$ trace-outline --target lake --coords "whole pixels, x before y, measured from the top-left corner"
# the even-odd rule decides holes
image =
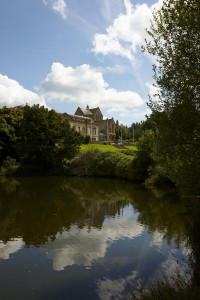
[[[185,208],[178,201],[175,196],[156,191],[146,191],[142,186],[119,180],[105,179],[55,177],[5,178],[1,177],[0,182],[0,296],[1,300],[10,299],[57,299],[103,300],[118,299],[127,299],[133,291],[141,286],[145,286],[150,278],[157,278],[162,274],[168,277],[178,272],[182,276],[188,276],[188,262],[191,251],[188,241],[188,236],[185,224]]]

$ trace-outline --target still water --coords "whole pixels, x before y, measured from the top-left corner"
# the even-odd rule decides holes
[[[184,224],[184,210],[175,198],[154,192],[146,191],[140,186],[125,181],[106,179],[88,179],[57,177],[36,177],[30,178],[10,179],[0,178],[0,299],[4,300],[11,299],[47,299],[92,300],[127,299],[135,288],[145,285],[150,278],[155,278],[162,274],[169,276],[178,271],[181,275],[186,276],[190,249],[187,242],[187,236]]]

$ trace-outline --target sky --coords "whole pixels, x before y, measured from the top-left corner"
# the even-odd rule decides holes
[[[104,118],[113,118],[123,124],[129,126],[134,122],[141,122],[150,112],[147,104],[149,94],[153,93],[153,73],[152,68],[153,60],[150,55],[141,52],[141,45],[144,45],[144,39],[148,36],[145,29],[149,27],[152,16],[152,10],[161,7],[163,0],[17,0],[0,0],[0,107],[6,106],[10,107],[27,104],[31,105],[38,104],[51,108],[59,112],[66,112],[70,114],[74,114],[78,106],[85,108],[88,104],[90,108],[100,107]]]

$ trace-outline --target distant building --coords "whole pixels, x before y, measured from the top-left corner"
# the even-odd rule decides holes
[[[78,132],[85,136],[90,136],[92,142],[93,141],[99,141],[99,127],[98,123],[94,122],[91,118],[79,115],[72,115],[65,113],[62,115],[67,119],[71,127],[75,129]]]
[[[75,115],[86,116],[84,117],[89,117],[94,121],[98,122],[102,120],[103,120],[103,116],[99,107],[95,108],[89,109],[89,107],[87,104],[86,109],[78,107],[75,113]]]
[[[108,141],[114,141],[116,136],[116,126],[115,122],[113,118],[109,119],[108,118],[104,120],[101,120],[99,123],[100,140],[101,141],[105,140]]]
[[[74,115],[70,115],[66,113],[62,115],[67,118],[71,127],[75,128],[75,130],[86,136],[86,135],[90,135],[91,141],[114,141],[116,136],[116,126],[115,122],[113,118],[109,119],[108,118],[104,120],[103,115],[99,107],[90,109],[88,105],[87,104],[86,108],[82,108],[78,107]]]

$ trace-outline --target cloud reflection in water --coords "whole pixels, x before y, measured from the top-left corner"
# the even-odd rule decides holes
[[[93,227],[89,230],[86,224],[81,230],[75,225],[71,226],[70,230],[66,231],[61,234],[57,234],[57,237],[55,241],[46,243],[43,249],[46,253],[53,261],[53,266],[54,270],[59,271],[63,270],[65,267],[70,266],[75,264],[90,267],[95,260],[102,258],[104,258],[107,249],[114,242],[124,238],[132,239],[142,234],[144,228],[141,224],[137,223],[137,214],[133,214],[133,209],[131,204],[123,209],[123,215],[122,213],[116,218],[106,218],[101,229],[101,230]]]

